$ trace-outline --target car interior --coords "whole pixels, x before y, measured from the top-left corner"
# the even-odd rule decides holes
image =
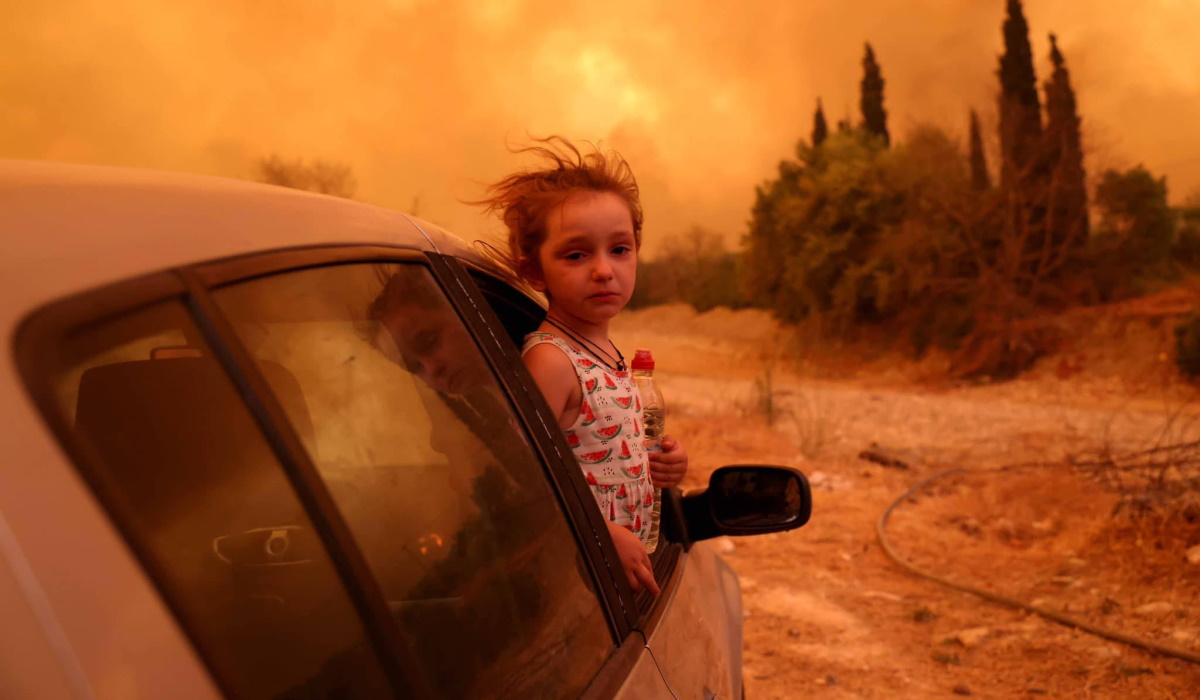
[[[223,659],[246,683],[268,683],[262,690],[274,694],[305,680],[292,669],[315,668],[344,651],[360,633],[346,606],[339,581],[291,488],[287,484],[256,424],[238,403],[219,363],[209,356],[177,356],[177,351],[151,359],[97,365],[81,376],[74,429],[101,458],[103,480],[114,485],[123,512],[127,513],[185,609],[204,620],[201,628],[216,631]],[[262,369],[281,401],[292,405],[290,415],[305,416],[304,398],[293,376],[279,364],[263,363]],[[297,430],[311,434],[312,423],[298,420]]]

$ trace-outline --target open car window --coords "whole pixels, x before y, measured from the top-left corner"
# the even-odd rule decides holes
[[[474,272],[471,276],[505,329],[506,333],[516,348],[520,348],[526,335],[536,330],[545,317],[545,309],[528,297],[490,275],[480,272]]]
[[[291,389],[272,381],[272,387],[334,498],[404,634],[409,637],[428,682],[446,697],[573,698],[589,683],[615,645],[563,510],[486,359],[426,268],[417,264],[346,264],[278,274],[216,289],[212,296],[260,366],[281,366],[295,382]]]
[[[518,354],[526,335],[534,331],[545,317],[545,310],[538,304],[516,289],[488,274],[476,271],[471,276],[501,323]],[[668,581],[681,562],[682,547],[678,542],[682,539],[679,525],[682,515],[677,512],[678,500],[668,498],[663,504],[664,525],[659,546],[650,557],[655,578],[661,585]],[[656,597],[644,590],[636,594],[634,602],[640,619],[645,621],[657,606],[670,596]]]

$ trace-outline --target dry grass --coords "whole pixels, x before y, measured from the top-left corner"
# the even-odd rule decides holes
[[[837,434],[840,423],[840,413],[826,393],[815,387],[808,385],[797,389],[789,399],[787,413],[801,454],[813,462],[821,459]]]

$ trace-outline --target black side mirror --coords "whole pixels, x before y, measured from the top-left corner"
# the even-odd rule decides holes
[[[682,499],[689,540],[697,541],[722,535],[743,536],[791,530],[802,526],[810,520],[812,503],[810,487],[804,474],[789,467],[762,465],[723,466],[711,475],[708,489],[698,494],[690,494]]]

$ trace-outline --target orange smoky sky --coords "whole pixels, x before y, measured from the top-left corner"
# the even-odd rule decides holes
[[[883,67],[891,130],[899,136],[921,122],[939,124],[962,138],[971,106],[993,124],[1004,0],[788,0],[560,1],[506,0],[0,0],[6,7],[0,33],[0,156],[136,166],[249,178],[256,159],[266,154],[342,161],[353,167],[361,200],[417,212],[471,239],[499,228],[460,200],[479,197],[484,184],[525,163],[505,149],[533,134],[602,142],[627,156],[643,187],[650,254],[664,237],[699,224],[736,242],[745,228],[755,189],[810,131],[816,99],[822,98],[831,124],[847,116],[855,120],[864,41],[871,42]],[[1047,77],[1048,32],[1056,31],[1077,88],[1091,170],[1142,163],[1167,178],[1175,202],[1200,187],[1200,0],[1025,0],[1040,79]]]

